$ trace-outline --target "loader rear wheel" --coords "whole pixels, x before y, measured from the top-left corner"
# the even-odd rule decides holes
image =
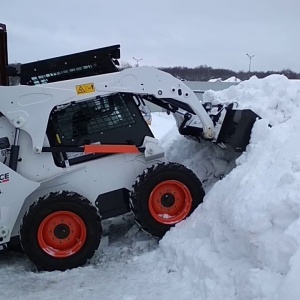
[[[29,208],[23,219],[20,233],[22,248],[27,255],[36,265],[38,269],[47,271],[60,270],[62,271],[80,266],[86,263],[86,261],[92,257],[100,242],[102,230],[100,217],[95,207],[85,198],[75,193],[65,191],[58,193],[52,193],[40,199]]]
[[[157,237],[161,238],[171,227],[188,217],[203,200],[205,194],[200,181],[193,172],[184,166],[176,163],[160,163],[145,170],[137,179],[133,187],[130,204],[133,213],[137,222],[142,229]]]

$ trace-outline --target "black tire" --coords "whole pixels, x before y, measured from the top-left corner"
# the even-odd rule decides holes
[[[57,193],[51,193],[39,199],[37,202],[30,206],[23,219],[20,231],[21,244],[24,251],[30,260],[36,265],[38,269],[47,271],[60,270],[62,271],[84,265],[94,254],[100,243],[102,231],[100,215],[95,207],[85,198],[75,193],[64,191]]]
[[[202,204],[205,194],[201,182],[191,170],[182,165],[175,163],[160,163],[144,170],[143,174],[138,177],[134,185],[131,193],[130,206],[136,221],[141,228],[154,236],[161,238],[170,228],[190,215],[201,202]]]

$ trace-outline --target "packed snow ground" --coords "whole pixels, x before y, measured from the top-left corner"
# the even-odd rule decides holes
[[[264,119],[255,123],[250,143],[246,151],[239,157],[230,150],[222,150],[209,143],[197,144],[178,135],[171,117],[160,113],[154,115],[152,129],[165,148],[168,159],[182,163],[191,168],[203,182],[207,194],[204,201],[189,218],[172,229],[159,243],[154,239],[137,229],[130,215],[104,221],[104,236],[99,249],[89,264],[83,267],[63,272],[35,272],[33,266],[22,254],[10,253],[0,255],[0,299],[120,299],[124,300],[171,299],[185,300],[190,299],[300,299],[300,287],[298,283],[300,272],[300,198],[298,194],[300,186],[300,155],[298,150],[300,145],[300,82],[290,81],[282,76],[273,75],[265,79],[259,80],[253,77],[248,81],[219,92],[207,92],[203,99],[214,102],[238,102],[241,108],[251,108]]]

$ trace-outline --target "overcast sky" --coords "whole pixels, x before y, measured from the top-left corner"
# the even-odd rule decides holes
[[[280,70],[289,68],[300,73],[300,0],[175,0],[48,0],[1,0],[0,9],[0,23],[7,24],[9,47],[9,62],[27,62],[117,44],[121,44],[121,60],[134,64],[133,58],[143,58],[140,65],[165,66],[188,66],[193,67],[204,64],[210,66],[247,71],[249,66],[249,59],[246,54],[255,55],[252,60],[252,70]]]

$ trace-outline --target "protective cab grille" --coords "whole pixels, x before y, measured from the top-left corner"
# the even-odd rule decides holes
[[[83,141],[93,142],[98,141],[105,132],[114,129],[131,125],[135,123],[134,117],[130,112],[123,99],[119,94],[107,97],[97,97],[87,101],[74,103],[62,108],[57,109],[54,113],[54,122],[57,133],[62,144],[83,144]]]
[[[64,147],[64,152],[67,147],[79,146],[96,143],[115,145],[131,145],[142,146],[145,136],[153,137],[151,130],[145,121],[137,105],[133,94],[121,93],[116,94],[103,97],[98,96],[81,102],[75,102],[57,107],[51,112],[48,124],[47,133],[50,145],[56,147]],[[64,160],[68,160],[72,164],[99,157],[95,155],[80,155],[68,152],[53,153],[55,163],[59,166],[64,166]]]

